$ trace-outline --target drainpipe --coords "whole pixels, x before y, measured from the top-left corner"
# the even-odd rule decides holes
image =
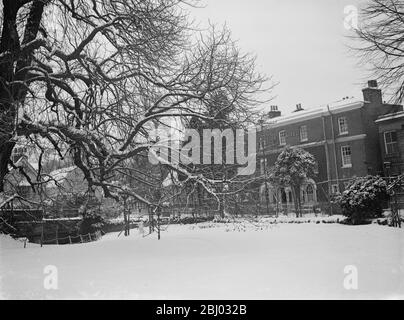
[[[265,155],[264,144],[263,142],[261,147],[261,143],[260,142],[259,148],[263,147],[262,148],[262,154],[264,166],[264,176],[265,190],[266,208],[266,212],[268,216],[269,214],[269,201],[268,196],[269,198],[269,192],[267,174],[267,163]],[[264,131],[263,121],[260,121],[261,132],[260,137],[261,141],[263,141]]]
[[[336,176],[336,181],[339,188],[339,173],[337,161],[337,153],[336,149],[335,136],[333,120],[333,115],[330,110],[329,105],[327,105],[328,112],[331,118],[331,125],[332,137],[332,141],[334,153],[334,161]]]
[[[325,128],[326,128],[325,122],[325,118],[326,117],[322,116],[323,133],[323,137],[325,142],[325,153],[326,157],[327,175],[328,184],[329,194],[331,190],[331,189],[330,180],[331,182],[331,177],[329,155],[328,145],[326,132]]]
[[[328,146],[328,142],[327,138],[326,129],[325,116],[322,116],[323,134],[324,141],[325,143],[324,147],[325,147],[326,162],[327,170],[327,178],[328,184],[327,182],[328,188],[328,202],[330,209],[330,214],[333,215],[333,208],[332,206],[330,197],[331,193],[331,178],[330,163],[330,159]]]

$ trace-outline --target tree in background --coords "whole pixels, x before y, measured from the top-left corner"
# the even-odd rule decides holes
[[[275,185],[283,187],[291,187],[295,207],[296,217],[302,216],[301,201],[301,186],[309,179],[315,176],[317,165],[316,161],[313,155],[303,149],[296,147],[286,147],[278,157],[273,168],[270,171],[270,181]]]
[[[191,3],[179,0],[92,0],[4,0],[0,17],[1,30],[0,49],[0,192],[4,190],[3,183],[12,161],[10,156],[16,142],[21,137],[27,137],[39,148],[53,148],[62,159],[67,154],[83,173],[90,189],[100,188],[106,197],[118,199],[124,190],[115,177],[125,170],[125,161],[148,151],[155,142],[149,135],[151,128],[169,117],[188,118],[193,117],[215,121],[206,108],[216,96],[224,91],[239,119],[260,103],[256,94],[263,91],[266,78],[255,71],[255,59],[241,52],[231,39],[229,30],[218,31],[213,27],[204,34],[193,34],[186,9]],[[172,168],[205,187],[211,185],[206,178],[189,174],[185,167],[176,166]],[[146,203],[153,201],[140,195],[134,188],[131,192],[132,197]]]
[[[363,223],[368,219],[380,217],[383,210],[383,206],[389,198],[387,190],[387,184],[385,180],[378,176],[369,176],[363,177],[359,177],[353,180],[342,194],[336,196],[334,201],[340,205],[345,216],[347,216],[347,222],[354,225]]]
[[[391,89],[396,103],[401,103],[404,97],[404,18],[404,0],[369,0],[360,11],[359,19],[359,26],[355,31],[360,44],[354,47],[362,58],[364,64],[371,65],[375,76],[388,93]]]
[[[188,181],[186,188],[188,194],[192,195],[198,210],[203,208],[205,203],[209,206],[216,202],[218,206],[218,211],[221,217],[225,216],[226,195],[232,180],[235,176],[237,171],[237,164],[227,164],[228,160],[226,157],[226,143],[222,143],[221,151],[222,159],[221,163],[213,163],[213,160],[217,152],[214,148],[213,141],[210,141],[211,148],[205,151],[202,147],[204,141],[201,139],[201,148],[202,152],[209,152],[212,160],[212,163],[202,164],[202,159],[205,154],[201,154],[200,164],[188,166],[188,170],[196,175],[202,175],[208,177],[214,182],[213,186],[216,194],[220,193],[220,196],[211,195],[207,194],[201,186],[192,181]],[[245,117],[239,117],[231,99],[230,100],[225,91],[220,91],[213,95],[207,105],[206,115],[208,119],[200,119],[194,116],[189,122],[189,128],[197,130],[202,138],[204,129],[211,130],[218,129],[222,131],[229,129],[234,130],[245,126],[245,123],[240,123],[240,119],[245,119]]]

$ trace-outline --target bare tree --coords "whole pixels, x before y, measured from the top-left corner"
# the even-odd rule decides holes
[[[395,103],[401,103],[404,97],[404,1],[400,0],[369,0],[360,11],[360,23],[358,27],[355,31],[360,44],[354,47],[361,54],[362,61],[366,64],[370,64],[374,75],[385,89],[392,94]]]
[[[33,139],[38,146],[52,146],[62,159],[67,153],[73,158],[74,164],[82,170],[90,188],[102,188],[104,195],[119,199],[120,185],[113,182],[125,166],[125,161],[148,150],[154,144],[148,133],[150,128],[167,117],[194,117],[215,120],[205,112],[207,103],[219,92],[225,92],[239,116],[248,117],[249,110],[258,104],[257,94],[264,90],[265,77],[255,71],[255,59],[240,52],[227,30],[216,31],[212,26],[207,36],[193,33],[185,7],[189,4],[180,0],[69,0],[3,0],[2,15],[2,32],[0,51],[0,193],[11,161],[10,156],[16,141],[23,136]],[[172,167],[207,188],[209,184],[203,177],[189,175],[185,168]],[[134,191],[131,195],[141,201],[150,202]]]

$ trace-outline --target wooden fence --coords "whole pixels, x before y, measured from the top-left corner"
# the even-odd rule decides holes
[[[98,240],[102,237],[102,235],[101,231],[96,231],[96,232],[83,235],[79,234],[80,235],[72,236],[70,235],[66,237],[59,237],[52,239],[41,239],[41,246],[45,244],[50,244],[48,245],[54,244],[59,245],[70,244],[81,243],[90,242]]]

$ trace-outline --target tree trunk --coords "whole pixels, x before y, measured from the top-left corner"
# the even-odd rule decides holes
[[[30,65],[32,61],[32,52],[28,52],[23,56],[21,56],[20,43],[16,22],[17,12],[28,1],[14,0],[3,0],[3,18],[2,33],[0,43],[0,54],[10,52],[12,56],[6,56],[0,59],[0,163],[0,192],[4,192],[4,181],[5,177],[8,172],[8,167],[15,142],[11,140],[16,129],[15,122],[18,112],[17,107],[17,103],[23,103],[27,92],[26,87],[21,85],[9,85],[8,83],[14,80],[25,80],[27,73],[20,70]],[[32,3],[26,22],[22,43],[25,44],[35,39],[37,35],[43,13],[44,6],[47,1],[36,1]],[[20,60],[15,64],[16,59]]]
[[[157,210],[157,226],[158,236],[158,240],[162,239],[161,238],[160,232],[161,224],[160,218],[161,214],[161,210],[160,206]]]
[[[222,195],[222,198],[220,202],[220,217],[223,219],[225,216],[225,195]]]
[[[13,59],[9,58],[0,59],[0,129],[0,192],[4,191],[4,178],[8,171],[8,166],[14,144],[10,142],[14,121],[15,112],[12,111],[13,107],[11,103],[12,99],[10,88],[6,83],[9,82],[13,79],[14,71],[14,66]],[[18,51],[20,46],[18,36],[16,24],[16,16],[19,7],[17,1],[3,1],[3,19],[2,34],[0,42],[0,53],[11,52]]]
[[[12,151],[15,144],[16,143],[10,142],[6,142],[4,143],[0,143],[0,192],[4,192],[5,178],[8,172],[8,166]]]
[[[126,199],[124,199],[124,206],[123,210],[124,220],[124,236],[127,236],[128,229],[127,225],[128,227],[128,221],[126,209]]]
[[[130,222],[131,224],[130,219],[130,209],[128,209],[127,214],[127,236],[131,235],[130,234]]]
[[[300,194],[300,186],[298,187],[293,187],[292,189],[294,201],[295,210],[296,214],[296,217],[300,217],[302,216],[301,211]]]

